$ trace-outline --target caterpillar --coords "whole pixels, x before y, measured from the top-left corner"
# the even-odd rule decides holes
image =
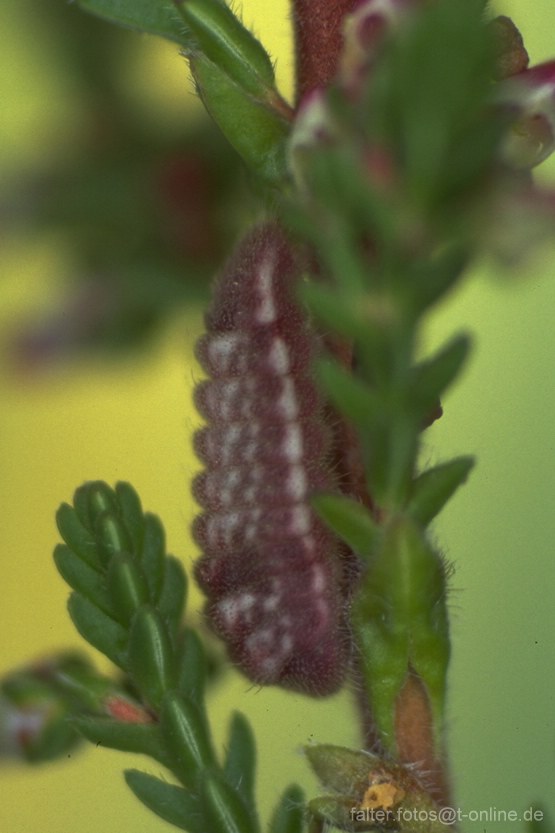
[[[195,451],[206,468],[194,481],[193,494],[203,510],[194,523],[194,536],[203,553],[195,566],[196,579],[208,599],[204,610],[213,629],[225,641],[230,656],[247,677],[258,684],[272,684],[314,696],[331,695],[340,685],[346,671],[344,612],[335,540],[310,508],[309,497],[315,490],[328,490],[334,485],[326,464],[328,433],[322,413],[322,402],[311,375],[315,338],[292,295],[299,273],[289,244],[278,223],[269,222],[248,232],[215,285],[212,304],[206,316],[206,332],[197,343],[197,356],[209,378],[198,385],[195,392],[196,406],[208,424],[195,434]]]

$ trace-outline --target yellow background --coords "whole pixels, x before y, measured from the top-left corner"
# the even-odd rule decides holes
[[[445,401],[445,417],[425,435],[425,456],[433,462],[457,453],[475,453],[480,463],[467,486],[454,500],[436,527],[436,540],[456,567],[451,594],[453,653],[449,715],[451,756],[458,803],[464,812],[491,808],[521,811],[541,799],[555,815],[555,658],[552,608],[555,595],[555,426],[553,422],[555,349],[555,250],[545,252],[522,275],[497,278],[482,270],[435,316],[429,331],[430,346],[460,327],[475,333],[475,351],[460,385]],[[53,518],[56,509],[84,479],[129,480],[138,490],[146,507],[163,517],[170,548],[189,566],[196,553],[187,531],[194,511],[188,490],[196,464],[189,441],[197,419],[190,403],[195,374],[191,349],[201,321],[190,317],[177,322],[147,358],[106,366],[87,362],[35,382],[13,377],[3,359],[0,368],[0,528],[2,581],[0,672],[65,645],[81,646],[64,609],[68,590],[57,574],[50,555],[57,538]],[[154,833],[171,828],[144,810],[125,787],[120,770],[133,765],[161,774],[158,765],[117,753],[90,748],[66,761],[34,769],[3,764],[0,768],[0,833]],[[0,96],[4,113],[0,125],[0,173],[30,164],[80,112],[69,81],[32,16],[32,7],[3,0]],[[214,692],[210,710],[222,743],[230,710],[241,709],[251,717],[258,733],[260,802],[265,817],[285,784],[298,779],[316,794],[298,749],[311,740],[357,745],[357,727],[348,694],[321,703],[249,686],[241,677],[229,675],[229,685]],[[3,338],[19,312],[48,298],[64,269],[65,253],[53,238],[31,247],[8,235],[0,237],[0,333]],[[126,82],[146,115],[172,127],[180,124],[190,91],[176,48],[136,36]],[[283,0],[250,0],[243,4],[244,18],[278,58],[278,76],[287,90],[290,77],[287,6]],[[523,30],[534,64],[555,54],[555,13],[549,0],[513,0],[500,6]],[[467,831],[516,833],[523,825],[487,822],[463,825]]]

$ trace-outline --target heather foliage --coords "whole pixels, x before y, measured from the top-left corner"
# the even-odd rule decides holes
[[[461,281],[474,261],[485,253],[504,265],[517,263],[527,249],[521,227],[533,229],[534,242],[552,231],[554,194],[534,186],[528,172],[555,147],[555,69],[551,63],[531,69],[519,33],[508,18],[489,19],[483,0],[365,0],[361,2],[293,1],[297,70],[296,102],[289,104],[277,89],[272,59],[224,0],[175,0],[174,4],[118,0],[79,0],[82,8],[116,23],[177,42],[190,66],[198,94],[225,139],[243,161],[257,201],[257,223],[246,231],[217,281],[197,355],[209,377],[197,390],[196,403],[207,424],[196,436],[196,450],[206,469],[193,484],[202,511],[193,530],[202,552],[194,575],[207,597],[206,615],[234,661],[250,680],[318,697],[350,685],[357,692],[362,726],[360,750],[318,744],[307,749],[307,760],[328,795],[307,801],[298,785],[287,788],[267,828],[272,833],[393,829],[408,833],[443,831],[451,797],[444,728],[450,646],[447,601],[449,569],[428,527],[469,475],[475,460],[466,455],[423,469],[420,456],[422,431],[441,414],[441,399],[460,374],[471,349],[471,336],[458,332],[432,355],[422,357],[419,343],[430,312]],[[216,750],[204,695],[212,674],[207,650],[184,618],[187,581],[179,560],[167,554],[159,518],[144,512],[131,485],[93,482],[80,487],[56,517],[63,542],[55,549],[55,565],[72,590],[68,609],[79,634],[118,668],[116,679],[101,676],[82,658],[67,654],[12,675],[3,685],[5,715],[18,715],[30,704],[35,718],[20,746],[28,760],[54,759],[83,737],[112,748],[146,754],[169,770],[174,783],[134,769],[126,773],[127,784],[144,804],[166,821],[191,833],[254,833],[261,828],[255,800],[255,744],[245,716],[232,715],[225,754]]]

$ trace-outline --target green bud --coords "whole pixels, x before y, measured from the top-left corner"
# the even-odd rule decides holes
[[[107,583],[113,604],[114,615],[123,625],[128,625],[132,617],[142,604],[146,604],[149,599],[148,587],[135,557],[123,552],[119,552],[112,558],[107,571]]]
[[[167,628],[157,610],[147,605],[139,608],[132,621],[129,635],[128,654],[128,668],[135,684],[150,706],[156,710],[160,708],[165,692],[174,685],[174,663],[173,650]]]
[[[379,759],[370,753],[360,750],[354,750],[329,744],[319,744],[312,746],[306,746],[304,750],[312,769],[324,787],[346,795],[355,795],[367,781],[369,771],[375,766]]]
[[[162,733],[171,759],[171,768],[186,785],[191,787],[196,784],[204,771],[215,765],[215,757],[212,746],[209,728],[204,713],[193,701],[174,692],[169,692],[163,700],[160,717]]]
[[[413,769],[400,765],[388,758],[380,758],[367,752],[326,745],[310,747],[306,750],[315,772],[325,786],[334,789],[338,794],[334,796],[325,796],[310,802],[309,808],[314,816],[344,830],[353,831],[393,829],[413,833],[435,833],[440,825],[433,826],[431,809],[438,809],[430,796],[415,777]]]

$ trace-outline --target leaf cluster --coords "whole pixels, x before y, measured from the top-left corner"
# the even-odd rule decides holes
[[[468,335],[458,334],[431,356],[420,358],[419,342],[427,314],[455,287],[478,249],[471,226],[498,165],[498,146],[505,124],[490,104],[493,50],[480,1],[432,3],[409,18],[391,37],[354,103],[337,87],[326,95],[327,140],[296,150],[295,165],[301,185],[284,208],[285,218],[318,252],[319,272],[302,286],[302,298],[326,333],[334,333],[353,344],[353,368],[328,355],[317,367],[319,378],[334,406],[358,429],[370,496],[386,516],[402,509],[425,527],[469,472],[471,461],[466,457],[419,476],[417,466],[421,431],[438,409],[438,403],[461,372],[471,349]]]
[[[186,578],[179,561],[166,553],[164,530],[157,516],[143,512],[138,495],[128,483],[118,483],[114,490],[102,482],[89,482],[75,491],[73,505],[63,504],[57,514],[58,527],[65,543],[57,545],[54,555],[57,567],[73,590],[69,602],[70,616],[81,635],[122,670],[128,690],[142,709],[129,711],[112,703],[111,716],[75,716],[71,724],[92,742],[106,747],[145,754],[167,767],[178,783],[172,783],[134,769],[125,773],[127,784],[144,804],[168,822],[191,833],[256,833],[260,828],[254,794],[255,748],[252,730],[244,716],[236,712],[231,719],[227,750],[222,764],[216,755],[206,708],[206,656],[196,632],[182,625],[186,592]],[[271,825],[270,833],[298,833],[302,825],[302,793],[293,785],[284,794]]]
[[[364,561],[363,574],[353,600],[352,620],[374,717],[384,746],[394,757],[398,752],[395,731],[396,704],[408,674],[416,672],[428,692],[436,741],[440,749],[449,649],[446,568],[442,558],[428,540],[426,528],[467,477],[474,461],[462,456],[421,472],[419,465],[422,431],[433,419],[447,390],[456,381],[470,353],[470,339],[464,332],[453,337],[434,354],[421,358],[420,341],[428,312],[454,288],[478,250],[474,224],[498,167],[498,146],[505,124],[491,104],[493,49],[479,0],[452,0],[430,4],[407,18],[386,43],[353,100],[338,85],[323,96],[322,140],[304,145],[291,142],[298,188],[284,208],[285,219],[317,254],[317,268],[301,288],[301,297],[327,337],[340,337],[352,346],[352,363],[328,353],[315,368],[332,406],[356,429],[370,502],[359,496],[322,495],[313,503],[323,519]]]

